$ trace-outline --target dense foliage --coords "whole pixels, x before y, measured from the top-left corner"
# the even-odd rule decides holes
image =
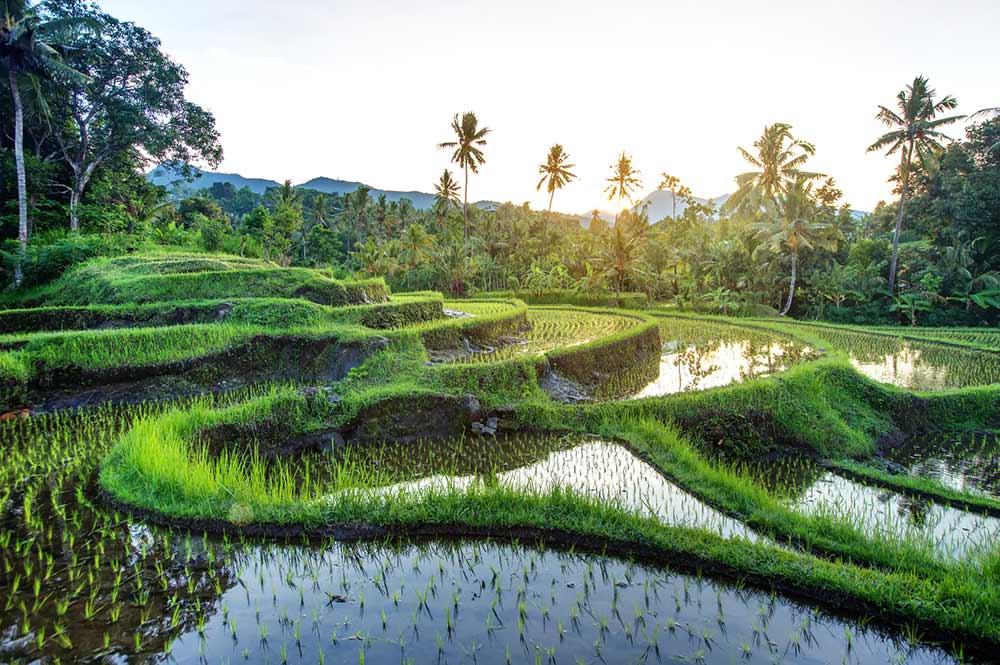
[[[590,219],[551,211],[556,192],[573,183],[571,156],[562,145],[554,145],[540,167],[538,189],[549,194],[549,210],[535,211],[528,204],[467,204],[468,174],[488,159],[487,132],[473,113],[455,114],[452,140],[444,142],[464,178],[464,184],[446,170],[435,185],[436,204],[421,210],[406,198],[394,202],[363,187],[345,194],[330,194],[285,184],[261,194],[223,182],[201,190],[153,186],[142,171],[161,162],[185,177],[193,160],[215,164],[222,157],[212,115],[184,98],[185,70],[161,51],[157,39],[138,26],[120,22],[81,0],[49,2],[37,20],[78,19],[82,22],[55,35],[65,46],[57,68],[15,72],[22,97],[29,241],[22,257],[17,247],[18,217],[11,87],[0,88],[0,237],[6,238],[1,279],[10,284],[20,264],[26,288],[47,282],[73,264],[90,257],[126,253],[156,245],[226,252],[296,266],[333,268],[335,276],[383,276],[394,290],[441,290],[455,295],[510,289],[538,296],[556,291],[645,293],[649,298],[687,308],[742,314],[782,314],[857,323],[994,325],[1000,308],[1000,149],[1000,122],[991,111],[977,115],[960,140],[951,141],[942,133],[956,118],[937,115],[956,106],[950,95],[939,99],[921,76],[898,95],[899,111],[880,106],[879,117],[891,130],[870,147],[903,155],[893,179],[903,203],[881,203],[871,214],[852,211],[832,177],[808,169],[817,147],[795,136],[789,123],[771,124],[744,154],[751,170],[736,176],[736,190],[720,211],[695,199],[678,177],[665,174],[659,188],[674,199],[672,214],[657,221],[634,199],[643,181],[624,152],[610,169],[608,200],[623,209],[610,224],[595,210]]]

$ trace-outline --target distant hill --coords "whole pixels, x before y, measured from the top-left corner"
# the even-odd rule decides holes
[[[435,194],[417,191],[405,191],[383,190],[369,186],[371,198],[375,198],[384,193],[388,201],[393,202],[406,198],[412,202],[415,208],[423,210],[431,208],[435,200]],[[363,183],[322,177],[317,177],[296,186],[302,188],[315,190],[327,193],[343,194],[353,192],[363,185]]]
[[[668,191],[654,191],[639,201],[640,207],[648,204],[647,212],[650,224],[654,224],[674,214],[672,193]],[[694,201],[703,205],[711,202],[717,212],[721,205],[729,198],[730,194],[724,194],[711,199],[692,197]],[[614,212],[601,209],[600,216],[606,221],[613,222],[616,216]],[[688,206],[685,201],[677,199],[676,215],[680,217]],[[592,215],[592,210],[579,216],[587,220],[586,227]]]
[[[194,181],[188,182],[175,173],[159,165],[147,174],[147,179],[154,184],[163,186],[171,190],[176,186],[183,193],[190,193],[202,189],[209,188],[216,183],[230,183],[238,189],[245,187],[258,194],[264,194],[268,188],[280,186],[278,182],[271,180],[256,178],[247,178],[239,174],[218,173],[203,171],[195,168],[196,175]]]
[[[643,205],[648,204],[647,211],[650,223],[655,223],[673,215],[673,194],[668,191],[653,191],[641,201]],[[693,197],[694,201],[703,205],[711,203],[717,213],[720,206],[729,198],[729,193],[709,199]],[[683,199],[677,199],[676,215],[680,217],[688,206]]]
[[[166,187],[172,190],[176,189],[183,196],[202,189],[210,188],[214,183],[229,183],[238,188],[246,187],[258,194],[264,194],[268,188],[277,187],[281,184],[272,180],[256,178],[248,178],[238,174],[218,173],[195,169],[196,176],[189,182],[160,165],[148,173],[146,178],[152,183]],[[317,177],[295,186],[301,188],[342,195],[354,191],[364,183],[321,177]],[[433,206],[435,195],[430,193],[415,191],[402,191],[386,190],[370,187],[372,198],[376,198],[384,192],[388,201],[397,202],[403,198],[410,199],[416,209],[428,209]]]

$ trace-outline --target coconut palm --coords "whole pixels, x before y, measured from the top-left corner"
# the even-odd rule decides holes
[[[692,195],[690,188],[682,184],[679,178],[665,172],[661,173],[662,181],[658,188],[659,191],[670,191],[672,196],[672,210],[671,219],[676,222],[676,212],[678,199],[685,200],[689,199]]]
[[[540,191],[544,185],[550,197],[546,216],[543,221],[542,238],[546,236],[548,217],[551,215],[554,193],[576,178],[575,174],[570,171],[575,165],[567,162],[569,157],[560,143],[551,146],[545,163],[538,166],[541,177],[536,187],[536,191]]]
[[[615,284],[615,303],[621,301],[621,293],[629,279],[638,277],[641,272],[642,242],[650,222],[643,211],[634,214],[628,213],[615,224],[615,228],[601,236],[601,245],[600,250],[594,260],[594,266],[600,274]]]
[[[900,163],[897,174],[900,190],[900,201],[897,211],[893,237],[893,245],[888,278],[889,293],[893,295],[896,282],[899,248],[899,239],[903,222],[904,208],[909,189],[911,175],[915,157],[922,164],[933,154],[943,149],[942,143],[951,139],[938,129],[961,119],[965,116],[936,117],[941,113],[952,110],[957,107],[957,100],[949,95],[936,100],[936,91],[930,87],[927,79],[918,75],[911,84],[897,94],[897,112],[885,106],[880,106],[876,118],[892,130],[883,135],[866,150],[870,152],[885,150],[887,155],[900,154]]]
[[[20,74],[48,79],[55,77],[67,79],[87,80],[82,74],[62,63],[63,45],[72,31],[91,24],[88,20],[75,18],[46,20],[40,11],[41,2],[32,6],[27,0],[4,0],[3,14],[0,18],[0,69],[6,70],[14,109],[14,147],[18,193],[19,255],[15,268],[15,286],[19,286],[23,278],[22,267],[28,236],[27,190],[23,146],[24,122],[24,109],[18,81]]]
[[[443,142],[438,144],[438,149],[454,149],[451,160],[465,170],[465,183],[463,191],[464,243],[468,245],[468,182],[470,168],[473,173],[478,173],[478,167],[486,162],[482,149],[487,143],[484,137],[492,131],[487,127],[479,128],[476,114],[470,111],[460,115],[456,113],[453,119],[452,128],[456,136],[456,140]]]
[[[986,118],[1000,116],[1000,107],[988,107],[980,110],[970,116],[970,118],[976,119],[981,118],[985,119]],[[996,152],[1000,152],[1000,140],[990,147],[990,150]]]
[[[834,244],[825,232],[830,228],[830,224],[815,222],[817,207],[813,200],[812,185],[801,178],[783,195],[779,203],[779,213],[774,221],[761,223],[757,226],[767,243],[776,251],[787,252],[791,265],[788,297],[779,315],[787,315],[793,303],[800,253],[814,247],[833,248]]]
[[[344,205],[339,217],[343,227],[346,253],[350,256],[355,240],[368,234],[372,209],[371,200],[369,195],[370,189],[366,186],[362,186],[357,189],[344,195]]]
[[[420,223],[415,223],[406,227],[398,240],[399,250],[399,258],[411,271],[429,258],[433,245],[433,238]]]
[[[458,195],[460,188],[459,184],[454,180],[450,171],[446,169],[435,186],[436,203],[440,203],[446,208],[453,205],[457,208],[460,202]]]
[[[778,199],[800,180],[809,181],[824,177],[823,174],[804,171],[802,167],[815,152],[813,144],[793,137],[791,124],[775,123],[764,128],[762,135],[753,143],[756,155],[741,147],[737,148],[746,161],[756,169],[736,176],[737,190],[723,205],[723,213],[736,211],[755,213],[778,203]]]
[[[623,200],[627,198],[631,204],[634,191],[643,185],[638,177],[641,171],[632,168],[632,158],[623,151],[615,164],[611,165],[612,176],[606,180],[609,184],[605,191],[608,196],[608,200],[612,201],[617,198],[619,202],[619,210],[621,209]]]

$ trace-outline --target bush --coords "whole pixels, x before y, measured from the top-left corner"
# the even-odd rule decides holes
[[[71,267],[93,258],[123,253],[131,242],[127,236],[106,237],[97,235],[70,235],[51,241],[40,239],[28,245],[23,265],[24,280],[22,284],[22,289],[34,287],[56,279]],[[14,272],[19,252],[17,240],[11,240],[6,242],[0,252],[0,277],[4,284],[13,284]]]

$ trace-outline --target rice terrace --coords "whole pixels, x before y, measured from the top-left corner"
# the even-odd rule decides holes
[[[1000,664],[1000,110],[996,106],[996,6],[962,0],[955,34],[920,37],[935,17],[913,16],[912,35],[899,32],[886,2],[860,3],[822,13],[802,5],[754,9],[725,0],[709,2],[727,21],[707,21],[708,9],[629,1],[619,11],[594,0],[569,13],[544,0],[531,7],[420,2],[417,13],[356,2],[134,3],[121,0],[0,0],[0,448],[0,663],[774,664]],[[852,20],[874,27],[908,70],[926,68],[942,88],[963,90],[963,107],[921,75],[903,80]],[[556,72],[527,37],[542,24],[559,43]],[[398,190],[306,174],[338,168]],[[849,71],[853,88],[830,105],[830,80]],[[786,55],[808,47],[822,77]],[[749,28],[776,48],[744,49]],[[293,176],[280,182],[222,170]],[[617,86],[581,98],[601,78]],[[819,21],[839,48],[814,35]]]

